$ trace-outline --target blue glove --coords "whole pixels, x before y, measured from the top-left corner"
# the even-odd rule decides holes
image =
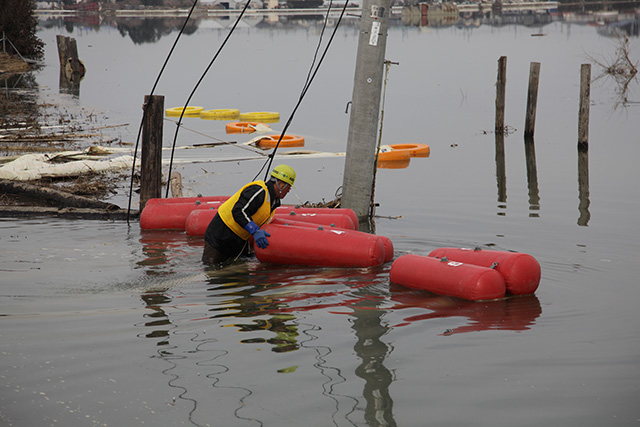
[[[264,249],[269,245],[269,243],[266,237],[271,235],[269,233],[264,231],[265,230],[258,229],[253,235],[255,242],[258,246],[259,248]]]
[[[259,248],[264,249],[269,245],[269,243],[266,237],[271,235],[263,230],[262,231],[259,227],[255,222],[251,221],[243,228],[252,235],[253,235],[255,243],[257,244]]]

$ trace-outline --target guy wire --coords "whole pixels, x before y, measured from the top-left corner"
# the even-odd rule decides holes
[[[317,49],[304,86],[298,101],[289,117],[275,146],[273,152],[268,155],[269,159],[258,172],[254,181],[266,166],[265,181],[268,179],[268,175],[274,158],[281,141],[291,123],[296,112],[308,90],[320,67],[326,55],[344,15],[349,2],[345,1],[342,11],[329,40],[317,65],[314,71],[313,68],[322,39],[322,35],[327,23],[329,13],[331,9],[332,1],[329,5]],[[311,69],[314,72],[311,74]]]
[[[251,1],[252,0],[247,0],[245,5],[225,39],[199,79],[186,101],[183,109],[180,115],[174,136],[172,147],[171,156],[169,164],[169,168],[165,198],[168,197],[170,186],[170,180],[175,148],[177,137],[184,114],[189,103],[192,97],[200,84],[217,58],[220,53],[232,34],[242,18]]]
[[[145,116],[149,105],[145,103],[143,106],[143,113],[138,132],[134,151],[129,193],[127,215],[127,224],[130,225],[129,219],[130,215],[132,197],[133,183],[135,171],[135,166],[139,144]],[[167,56],[155,81],[149,96],[150,98],[154,93],[156,88],[168,62],[189,20],[191,15],[197,4],[198,0],[194,0],[194,2],[177,36]]]

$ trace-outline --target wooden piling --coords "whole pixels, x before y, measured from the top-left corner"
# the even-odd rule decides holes
[[[538,91],[540,71],[540,63],[536,62],[531,62],[530,69],[528,93],[525,124],[525,138],[533,138],[534,134]]]
[[[145,95],[145,100],[142,136],[141,161],[140,211],[141,213],[147,201],[151,198],[157,198],[161,197],[162,180],[162,171],[161,167],[162,155],[163,129],[164,96],[153,95],[153,96]]]
[[[172,197],[183,197],[183,193],[182,178],[179,172],[175,171],[171,173],[170,182],[170,188]]]
[[[507,57],[503,56],[498,59],[498,71],[496,87],[496,109],[495,132],[498,133],[504,133],[505,104],[506,86],[506,69]]]
[[[578,135],[578,148],[584,151],[588,151],[589,127],[590,92],[590,88],[591,64],[582,64],[581,68],[580,89]]]
[[[65,67],[67,63],[67,58],[71,57],[72,58],[78,59],[77,46],[76,40],[72,38],[65,36],[61,35],[57,35],[56,38],[57,45],[59,57],[59,62],[61,67]]]
[[[84,63],[79,59],[76,40],[72,38],[60,35],[57,35],[56,37],[60,66],[60,73],[59,84],[61,93],[68,93],[79,97],[80,82],[84,77],[86,70]]]

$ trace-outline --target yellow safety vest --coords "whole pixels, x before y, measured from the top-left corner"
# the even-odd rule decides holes
[[[266,196],[263,203],[257,211],[257,212],[250,217],[258,226],[261,226],[269,221],[273,215],[271,211],[271,204],[269,191],[264,181],[255,181],[247,184],[221,205],[218,209],[218,214],[225,224],[237,235],[246,241],[251,235],[241,226],[236,222],[233,216],[232,211],[242,192],[248,187],[252,185],[259,185],[265,190]]]

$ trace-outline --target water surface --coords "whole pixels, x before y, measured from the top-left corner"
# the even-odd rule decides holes
[[[368,269],[305,268],[264,265],[253,259],[217,272],[200,265],[202,240],[177,232],[141,232],[137,223],[6,218],[0,221],[2,345],[0,416],[7,425],[177,425],[440,426],[639,425],[640,336],[637,331],[639,227],[638,104],[619,105],[614,84],[605,77],[592,84],[587,192],[580,192],[577,129],[579,70],[587,55],[609,57],[617,44],[592,26],[555,21],[543,26],[415,27],[391,25],[386,58],[400,63],[389,71],[382,138],[387,143],[429,143],[432,156],[413,160],[408,168],[378,170],[376,233],[391,237],[398,257],[406,253],[425,255],[439,246],[481,247],[530,253],[542,264],[542,279],[536,295],[500,301],[473,303],[406,289],[389,283],[390,264]],[[148,41],[135,40],[121,27],[43,26],[39,34],[46,43],[46,68],[37,75],[43,99],[57,99],[69,108],[86,108],[111,124],[130,123],[116,134],[124,141],[135,142],[142,104],[177,33],[173,30]],[[284,119],[270,126],[281,130],[302,89],[319,35],[319,23],[281,26],[247,21],[237,32],[190,103],[208,108],[237,108],[243,111],[278,111]],[[289,131],[306,137],[306,148],[325,152],[345,152],[358,25],[351,19],[339,32]],[[202,162],[175,164],[185,180],[185,195],[227,195],[258,174],[264,160],[217,162],[212,160],[248,156],[234,147],[180,151],[176,159]],[[226,34],[228,23],[204,21],[182,40],[157,89],[168,107],[181,106]],[[342,181],[344,158],[286,159],[300,174],[287,202],[331,200]],[[88,70],[77,97],[59,94],[55,34],[74,36]],[[542,63],[534,148],[535,174],[528,173],[523,134],[529,63]],[[508,56],[506,123],[515,130],[504,139],[505,160],[496,159],[496,139],[492,131],[498,57]],[[227,138],[223,122],[185,118],[188,127],[218,138]],[[178,146],[210,141],[201,135],[181,129]],[[173,144],[175,124],[165,123],[165,147]],[[628,99],[637,102],[638,88],[634,81]],[[126,206],[126,189],[113,199]],[[637,59],[637,34],[630,39]]]

